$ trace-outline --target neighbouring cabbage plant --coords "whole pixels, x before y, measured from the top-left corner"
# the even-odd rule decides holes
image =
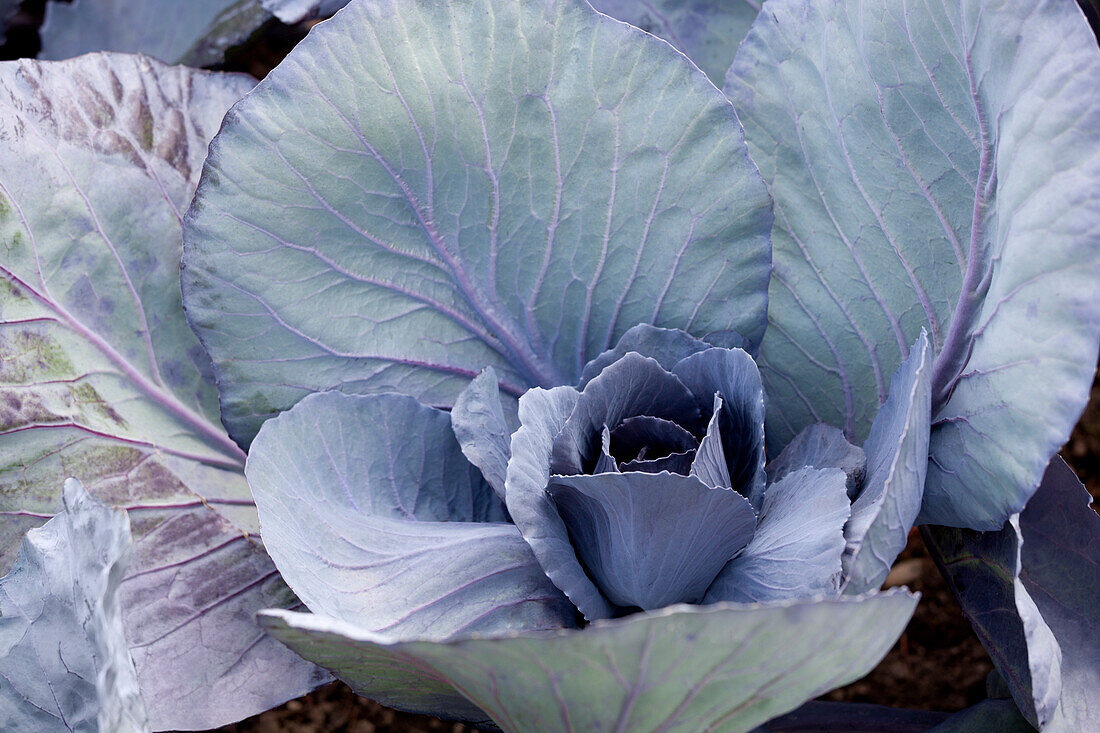
[[[1047,730],[1092,730],[1100,716],[1098,524],[1076,477],[1053,455],[1083,407],[1100,344],[1100,196],[1100,52],[1070,0],[922,3],[846,0],[671,3],[596,1],[594,7],[665,38],[686,54],[577,0],[357,0],[314,31],[255,90],[247,77],[167,67],[144,57],[113,54],[0,66],[0,448],[0,561],[13,571],[0,582],[0,728],[119,730],[209,728],[260,711],[339,675],[362,693],[395,706],[512,730],[744,730],[846,725],[869,714],[886,729],[993,730],[1028,724]],[[916,601],[907,591],[876,592],[915,522],[1003,677],[1010,702],[991,699],[957,717],[812,705],[776,717],[870,669],[898,636]],[[156,0],[133,3],[132,24],[107,22],[110,1],[52,4],[42,40],[49,57],[95,48],[146,49],[171,61],[208,62],[274,12],[285,20],[334,11],[345,2],[196,2],[173,21]]]

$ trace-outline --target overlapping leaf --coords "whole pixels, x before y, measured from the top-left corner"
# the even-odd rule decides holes
[[[420,641],[400,642],[330,618],[289,612],[265,612],[260,618],[265,627],[299,653],[335,671],[361,693],[375,698],[390,690],[387,670],[415,667],[433,684],[449,683],[505,731],[699,731],[703,730],[746,731],[818,694],[865,674],[886,652],[912,613],[917,598],[905,592],[892,591],[869,596],[769,605],[678,606],[554,634],[465,639],[439,643]],[[408,697],[389,704],[413,709],[413,697]]]
[[[12,731],[62,731],[139,733],[150,728],[124,631],[118,595],[120,581],[130,558],[130,524],[125,512],[111,509],[91,499],[79,482],[69,479],[64,486],[64,511],[25,536],[18,559],[10,574],[0,580],[0,728]]]
[[[720,87],[727,71],[733,61],[739,44],[748,32],[761,6],[762,0],[655,0],[592,0],[593,7],[610,16],[629,23],[668,41],[695,62]]]
[[[243,455],[218,425],[217,399],[208,362],[182,314],[178,285],[181,213],[193,193],[206,146],[227,107],[252,86],[249,78],[166,67],[142,57],[98,53],[67,62],[9,62],[0,66],[0,452],[0,558],[9,566],[21,535],[57,510],[63,480],[77,476],[94,497],[130,511],[136,557],[120,590],[133,655],[155,728],[209,727],[243,717],[304,692],[325,676],[261,634],[250,617],[257,608],[295,604],[257,540],[255,509],[242,473]]]
[[[247,477],[257,500],[265,544],[286,580],[313,612],[333,616],[397,638],[441,639],[460,633],[556,628],[573,624],[574,609],[548,579],[514,525],[506,522],[503,503],[461,452],[447,413],[421,405],[409,397],[390,394],[359,396],[331,392],[313,395],[264,425],[249,454]]]
[[[1100,301],[1094,295],[1100,272],[1100,97],[1100,51],[1076,4],[1059,0],[888,2],[881,0],[770,0],[740,49],[724,86],[741,115],[752,154],[776,199],[775,259],[768,332],[760,351],[769,399],[769,446],[778,450],[807,424],[823,421],[843,428],[851,441],[862,441],[887,393],[888,378],[923,327],[931,334],[933,353],[931,458],[922,521],[997,530],[1009,515],[1020,510],[1038,483],[1050,455],[1064,442],[1086,399],[1100,336]]]
[[[851,507],[851,517],[845,527],[844,573],[847,592],[857,594],[880,588],[898,555],[904,548],[921,506],[928,462],[930,419],[931,352],[926,334],[922,334],[912,346],[910,354],[891,378],[889,396],[875,418],[864,450],[867,460],[865,480]]]
[[[541,4],[518,0],[386,1],[354,3],[316,30],[232,112],[212,147],[201,186],[185,223],[184,295],[190,320],[215,361],[228,428],[246,446],[263,420],[317,389],[403,392],[435,406],[446,406],[485,365],[493,366],[510,401],[530,386],[575,383],[584,365],[639,322],[682,328],[696,335],[733,328],[754,345],[762,336],[771,216],[768,196],[745,149],[733,109],[700,73],[664,43],[596,13],[580,0]]]
[[[258,0],[83,0],[67,2],[53,0],[46,5],[46,15],[40,31],[42,42],[41,59],[64,59],[99,50],[147,54],[169,63],[205,66],[222,62],[227,49],[245,40],[270,17]]]
[[[1090,497],[1068,466],[1057,455],[1046,471],[1043,482],[1018,519],[1014,517],[1000,532],[977,533],[938,527],[925,528],[925,539],[968,617],[1004,677],[1017,704],[1032,723],[1056,730],[1094,730],[1099,716],[1096,694],[1100,681],[1100,650],[1095,641],[1100,622],[1096,599],[1100,593],[1100,519],[1089,507]]]

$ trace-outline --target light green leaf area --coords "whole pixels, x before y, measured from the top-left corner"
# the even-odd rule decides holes
[[[592,5],[596,10],[640,28],[669,42],[684,53],[702,69],[715,84],[721,86],[739,45],[748,32],[760,9],[763,0],[630,0],[593,0]]]
[[[53,0],[46,5],[46,13],[40,32],[43,47],[38,57],[45,59],[64,59],[99,50],[147,54],[168,63],[206,66],[222,62],[227,49],[244,41],[271,17],[256,0],[75,0],[67,3]]]
[[[747,153],[733,108],[708,80],[665,43],[598,14],[580,0],[536,4],[525,0],[381,0],[351,4],[315,30],[231,113],[213,145],[194,204],[185,219],[184,296],[189,318],[215,362],[229,434],[246,446],[264,420],[313,391],[401,392],[445,408],[486,365],[494,367],[510,405],[527,387],[575,383],[583,366],[640,321],[699,334],[734,328],[754,345],[762,338],[769,262],[770,200]]]
[[[841,427],[852,442],[862,442],[888,393],[889,377],[909,353],[908,345],[926,328],[933,344],[930,462],[920,522],[996,531],[1028,501],[1052,453],[1064,443],[1087,398],[1100,340],[1100,247],[1100,49],[1077,5],[1066,0],[902,0],[769,0],[740,49],[724,85],[746,129],[751,152],[775,199],[774,260],[767,335],[761,348],[761,366],[769,396],[769,448],[777,452],[804,426],[820,421]]]
[[[300,654],[328,668],[362,694],[404,708],[417,709],[418,677],[442,693],[448,685],[490,716],[504,731],[746,731],[828,690],[861,677],[877,663],[901,633],[918,599],[904,590],[879,594],[760,605],[671,606],[661,611],[596,623],[584,630],[438,642],[397,641],[327,617],[281,611],[265,611],[259,619],[269,631]]]
[[[136,556],[121,592],[129,639],[153,723],[159,727],[212,727],[258,711],[308,690],[315,671],[272,642],[264,642],[249,617],[256,608],[296,603],[258,543],[256,512],[242,471],[244,456],[219,425],[217,399],[209,363],[183,315],[178,280],[182,213],[193,193],[207,145],[228,106],[252,87],[250,78],[167,67],[144,57],[99,53],[64,62],[19,61],[0,63],[0,567],[10,567],[21,535],[56,512],[64,479],[75,476],[95,498],[130,512]],[[278,660],[297,678],[286,689],[255,672],[254,666]],[[222,639],[203,630],[217,623],[234,634]]]

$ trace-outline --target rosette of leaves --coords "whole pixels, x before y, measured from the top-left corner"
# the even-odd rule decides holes
[[[763,468],[763,391],[750,354],[763,334],[769,264],[770,200],[747,153],[734,111],[708,80],[670,46],[578,3],[354,3],[313,33],[229,115],[211,150],[195,203],[186,218],[183,284],[188,315],[215,362],[226,425],[250,454],[247,472],[259,502],[265,547],[314,615],[268,615],[264,621],[280,640],[390,705],[518,729],[660,725],[751,727],[867,670],[891,643],[914,605],[909,594],[863,595],[879,585],[919,509],[927,435],[927,366],[922,346],[903,372],[862,482],[857,450],[820,428],[765,491]],[[608,585],[634,550],[616,546],[603,575],[593,565],[602,543],[583,544],[584,517],[546,514],[575,483],[606,479],[625,502],[635,493],[620,482],[639,481],[654,504],[638,515],[637,540],[677,496],[689,513],[668,523],[634,584],[645,597],[619,597]],[[509,442],[557,437],[568,394],[576,396],[579,466],[550,468],[552,445],[529,446],[521,458]],[[711,557],[698,557],[692,519],[720,511]],[[678,439],[676,471],[649,473],[630,464],[659,458]],[[609,454],[621,471],[594,471],[588,451],[601,443],[606,424]],[[605,650],[589,675],[558,687],[593,645]],[[674,432],[649,439],[628,431],[654,422]],[[839,448],[836,464],[808,456],[818,448]],[[545,472],[522,482],[529,461],[546,461]],[[805,640],[800,653],[776,654],[791,637]],[[663,384],[659,405],[646,392]],[[574,559],[560,573],[562,548]],[[575,590],[561,574],[588,583]]]
[[[639,326],[585,367],[582,385],[529,390],[519,400],[519,428],[511,435],[491,368],[472,381],[448,414],[403,395],[314,394],[263,426],[252,445],[246,473],[256,498],[266,546],[286,580],[314,614],[272,611],[260,615],[268,629],[300,654],[330,669],[362,694],[399,708],[496,725],[506,730],[706,729],[747,730],[865,672],[891,645],[914,607],[915,597],[902,591],[874,594],[902,546],[920,504],[929,410],[927,343],[921,342],[899,373],[864,451],[848,444],[837,430],[818,425],[771,466],[770,481],[763,466],[764,393],[754,361],[743,349],[714,347],[679,331]]]

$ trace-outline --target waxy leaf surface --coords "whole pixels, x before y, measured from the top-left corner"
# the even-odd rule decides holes
[[[189,319],[215,361],[226,424],[239,444],[248,445],[262,421],[319,388],[361,393],[398,391],[443,408],[486,366],[493,366],[511,402],[528,387],[576,383],[583,366],[639,322],[681,328],[695,335],[732,328],[754,345],[762,338],[769,262],[770,200],[747,153],[733,108],[711,83],[665,43],[598,14],[580,0],[544,4],[515,0],[380,0],[352,4],[313,31],[228,117],[211,150],[197,197],[185,221],[184,296]]]
[[[442,642],[397,641],[330,618],[283,611],[264,612],[259,618],[268,630],[304,656],[327,667],[373,698],[386,688],[385,669],[417,667],[429,679],[449,682],[505,731],[698,731],[704,730],[747,731],[817,695],[865,674],[888,650],[912,613],[917,598],[901,590],[876,595],[769,605],[672,606],[660,611],[597,623],[583,630]]]
[[[40,31],[42,47],[39,57],[43,59],[64,59],[99,50],[147,54],[168,63],[206,66],[222,62],[227,49],[244,41],[270,17],[257,0],[75,0],[67,3],[53,0],[46,5],[46,14]]]
[[[515,526],[506,522],[502,501],[460,451],[447,413],[420,404],[410,397],[390,394],[362,396],[331,392],[312,395],[264,425],[251,448],[246,473],[257,502],[265,545],[288,583],[313,612],[336,617],[397,638],[443,638],[461,633],[554,628],[573,625],[574,608],[550,582]]]
[[[140,733],[150,728],[124,632],[118,592],[131,551],[130,524],[126,514],[95,502],[75,479],[64,483],[64,511],[24,536],[19,557],[9,575],[0,579],[0,727],[9,731],[41,731]]]
[[[845,476],[840,470],[803,468],[789,474],[766,489],[755,535],[748,546],[725,566],[708,591],[705,602],[731,601],[744,602],[785,600],[837,593],[840,587],[841,557],[844,550],[843,527],[849,516],[850,506],[845,488]]]
[[[877,589],[881,586],[897,557],[904,548],[921,506],[926,475],[930,425],[931,352],[927,337],[923,332],[912,346],[908,357],[893,375],[888,398],[875,418],[864,451],[867,459],[865,480],[851,507],[851,516],[845,527],[846,546],[843,561],[846,593],[858,594]]]
[[[802,427],[819,421],[841,427],[852,442],[862,442],[889,390],[889,376],[909,353],[908,345],[926,328],[933,344],[931,455],[921,521],[997,531],[1037,487],[1050,455],[1064,442],[1088,396],[1100,335],[1100,301],[1095,296],[1100,267],[1100,100],[1100,50],[1076,3],[1059,0],[933,0],[929,2],[770,0],[740,48],[724,85],[745,127],[751,153],[775,198],[774,271],[770,289],[769,327],[759,355],[769,398],[769,447],[778,452]]]
[[[97,53],[66,62],[6,62],[0,66],[0,451],[0,562],[10,567],[20,536],[56,512],[64,479],[75,476],[95,498],[131,512],[135,556],[120,591],[127,631],[152,724],[155,728],[212,727],[255,713],[307,691],[325,676],[261,634],[251,618],[257,608],[297,604],[258,543],[255,509],[242,472],[244,456],[221,428],[209,363],[183,317],[177,282],[181,240],[180,218],[194,190],[207,143],[228,106],[251,88],[250,78],[165,67],[144,57]]]

